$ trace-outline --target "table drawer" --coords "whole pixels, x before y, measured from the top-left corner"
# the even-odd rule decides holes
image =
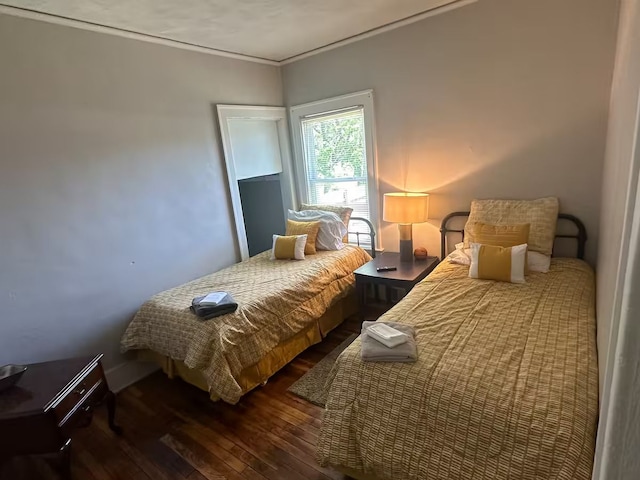
[[[66,394],[54,408],[55,415],[59,426],[61,426],[67,422],[84,402],[97,390],[103,389],[106,385],[103,379],[103,372],[100,364],[96,364],[88,372],[73,385],[69,388]]]

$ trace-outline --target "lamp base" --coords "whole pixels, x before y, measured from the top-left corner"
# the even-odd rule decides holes
[[[400,237],[399,245],[400,249],[400,262],[413,262],[413,252],[412,229],[412,224],[400,224],[398,225]]]
[[[412,240],[400,240],[400,262],[413,262],[414,258],[413,251],[413,244]]]

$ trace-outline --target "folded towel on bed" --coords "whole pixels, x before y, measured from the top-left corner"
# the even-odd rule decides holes
[[[411,326],[404,324],[393,322],[384,322],[385,324],[398,330],[406,334],[409,338],[407,342],[392,348],[387,347],[368,335],[366,331],[368,327],[377,322],[366,321],[362,323],[361,336],[361,356],[363,361],[376,362],[399,362],[404,363],[415,362],[417,359],[417,351],[415,337],[415,329]]]
[[[238,305],[230,294],[225,292],[220,292],[225,294],[222,298],[218,297],[216,302],[209,302],[203,301],[208,295],[196,297],[192,300],[191,311],[197,316],[206,320],[219,316],[234,312],[238,307]]]

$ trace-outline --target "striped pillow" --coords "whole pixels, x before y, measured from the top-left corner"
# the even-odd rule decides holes
[[[528,244],[528,240],[530,231],[530,224],[502,225],[497,225],[482,223],[475,223],[469,226],[468,231],[469,236],[468,243],[476,243],[486,245],[491,245],[505,247],[510,247],[524,244]]]
[[[505,247],[472,243],[471,246],[471,264],[469,270],[469,277],[474,278],[500,281],[514,283],[525,283],[525,265],[527,253],[527,244],[510,247]]]

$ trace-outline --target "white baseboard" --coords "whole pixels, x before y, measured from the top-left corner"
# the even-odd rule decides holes
[[[159,369],[159,366],[153,363],[130,360],[122,363],[105,371],[105,373],[110,389],[115,392],[118,392],[138,381]]]

